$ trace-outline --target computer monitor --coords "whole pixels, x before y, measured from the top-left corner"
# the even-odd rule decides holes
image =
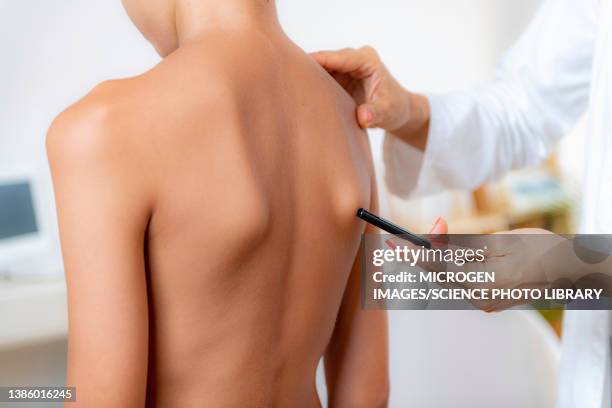
[[[32,191],[30,182],[26,180],[0,184],[0,243],[4,240],[19,238],[38,233],[39,229],[35,211]]]
[[[48,232],[43,219],[44,212],[41,206],[41,197],[40,184],[33,174],[15,174],[11,175],[0,175],[0,272],[5,272],[16,264],[31,260],[41,259],[45,257],[49,248]]]

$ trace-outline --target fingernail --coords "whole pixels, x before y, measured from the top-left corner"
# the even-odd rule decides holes
[[[435,222],[433,228],[436,229],[434,228],[438,227],[439,223],[440,223],[442,218],[440,217],[438,217]]]
[[[396,244],[391,240],[389,239],[384,242],[391,248],[395,248],[396,246]]]
[[[370,123],[373,121],[373,113],[371,111],[367,111],[366,118],[367,122]]]

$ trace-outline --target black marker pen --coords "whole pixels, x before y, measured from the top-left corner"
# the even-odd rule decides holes
[[[391,234],[396,235],[416,245],[431,249],[431,243],[424,238],[412,233],[393,223],[369,212],[361,207],[357,212],[357,217]]]

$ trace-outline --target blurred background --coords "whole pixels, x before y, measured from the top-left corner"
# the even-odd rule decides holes
[[[0,385],[63,385],[65,372],[66,330],[65,293],[51,184],[44,149],[45,130],[56,115],[102,80],[138,74],[155,64],[160,59],[128,19],[119,0],[30,0],[22,1],[0,0],[0,46],[3,52],[0,67],[0,307]],[[561,313],[549,313],[543,317],[535,311],[513,311],[492,315],[474,311],[404,311],[391,313],[392,407],[544,407],[553,406],[556,386]],[[413,91],[442,92],[468,87],[493,78],[497,59],[516,39],[540,5],[540,0],[333,0],[312,0],[305,2],[278,0],[280,18],[290,37],[307,51],[373,45],[402,84]],[[426,232],[440,214],[448,218],[451,233],[482,233],[526,226],[543,227],[559,233],[574,233],[580,202],[583,124],[577,126],[545,164],[513,174],[473,191],[449,191],[417,200],[400,200],[381,191],[386,216],[418,232]],[[382,133],[372,130],[373,150],[382,184]]]

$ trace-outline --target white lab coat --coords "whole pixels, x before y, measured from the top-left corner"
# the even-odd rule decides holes
[[[510,170],[537,163],[546,158],[560,138],[569,132],[583,113],[588,112],[587,164],[581,230],[585,233],[612,233],[612,0],[547,0],[519,41],[502,59],[496,80],[475,89],[441,95],[429,95],[432,112],[428,145],[425,153],[421,154],[391,135],[386,135],[384,147],[386,183],[390,193],[405,197],[432,192],[445,188],[473,189],[487,181],[496,179]],[[564,334],[559,389],[558,408],[610,408],[610,320],[608,311],[568,311],[564,323]]]

